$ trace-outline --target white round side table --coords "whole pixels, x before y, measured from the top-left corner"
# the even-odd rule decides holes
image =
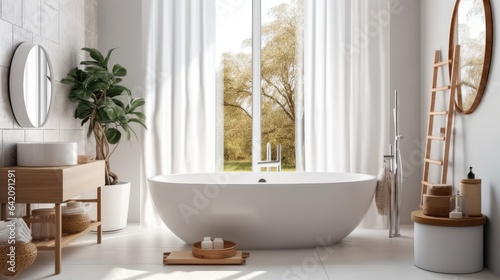
[[[414,223],[414,265],[425,270],[442,273],[453,273],[457,274],[470,273],[474,273],[482,270],[484,266],[483,259],[483,228],[486,221],[486,216],[454,219],[435,217],[424,215],[422,209],[412,212],[411,218]]]

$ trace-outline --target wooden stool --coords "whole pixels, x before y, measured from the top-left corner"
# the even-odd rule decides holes
[[[422,210],[412,211],[411,217],[414,222],[414,264],[419,268],[430,271],[444,273],[474,273],[482,270],[484,266],[483,259],[483,228],[486,221],[486,216],[455,219],[428,216],[424,215]]]

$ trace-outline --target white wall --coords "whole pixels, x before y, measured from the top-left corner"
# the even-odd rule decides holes
[[[391,20],[390,67],[390,77],[391,99],[392,101],[394,90],[398,90],[400,103],[400,133],[405,137],[401,142],[401,150],[404,176],[402,196],[401,223],[411,223],[411,212],[419,208],[420,184],[422,173],[422,155],[423,151],[421,137],[419,129],[420,125],[420,102],[420,54],[419,50],[420,34],[420,2],[409,0],[391,0],[393,13]],[[394,137],[392,133],[390,139],[392,142]],[[391,127],[393,118],[391,113]]]
[[[132,90],[134,96],[143,96],[141,67],[142,27],[142,1],[138,0],[100,0],[98,9],[99,13],[98,19],[99,23],[99,49],[105,53],[112,48],[119,48],[114,51],[111,63],[118,63],[127,69],[127,75],[124,80],[124,84]],[[140,208],[141,150],[141,146],[138,140],[132,137],[130,142],[122,141],[113,155],[110,162],[111,168],[118,176],[120,180],[131,182],[131,189],[129,213],[129,222],[140,222]],[[134,126],[135,132],[140,132],[143,130],[138,126]]]
[[[500,243],[499,239],[500,233],[500,173],[498,169],[500,161],[500,150],[497,145],[500,141],[500,129],[498,122],[500,115],[500,60],[497,60],[500,46],[494,42],[500,35],[500,24],[494,19],[500,17],[500,6],[494,1],[490,0],[493,12],[493,23],[494,37],[493,54],[488,84],[481,103],[472,115],[457,115],[454,124],[454,145],[453,149],[454,157],[453,165],[450,166],[451,175],[455,188],[459,187],[460,180],[466,177],[469,166],[473,166],[477,178],[482,178],[482,213],[488,217],[488,222],[485,228],[485,258],[486,266],[500,277]],[[430,0],[423,0],[421,8],[421,55],[422,59],[421,72],[422,98],[421,102],[422,138],[423,139],[424,124],[426,124],[429,98],[424,89],[430,89],[432,73],[433,50],[440,49],[446,54],[448,50],[448,35],[452,12],[455,1],[451,0],[434,1]]]

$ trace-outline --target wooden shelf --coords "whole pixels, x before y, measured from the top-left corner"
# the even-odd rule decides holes
[[[65,247],[78,238],[88,233],[93,229],[97,228],[101,223],[102,222],[92,221],[91,223],[84,231],[77,233],[64,236],[61,237],[61,248]],[[43,251],[53,251],[55,247],[55,239],[50,239],[52,240],[45,240],[33,241],[33,245],[34,243],[36,245],[38,250]]]

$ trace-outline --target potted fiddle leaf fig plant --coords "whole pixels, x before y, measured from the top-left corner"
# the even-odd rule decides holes
[[[77,105],[74,117],[81,120],[82,126],[88,123],[87,136],[95,138],[95,160],[105,160],[105,185],[102,189],[102,227],[104,231],[110,231],[122,229],[126,226],[130,189],[130,182],[119,182],[117,175],[110,170],[110,158],[119,143],[123,139],[130,140],[132,135],[137,136],[131,125],[135,123],[145,128],[145,114],[139,110],[146,103],[142,97],[132,97],[131,90],[121,84],[128,71],[122,66],[116,63],[111,67],[107,66],[114,49],[109,50],[105,56],[95,48],[81,48],[90,55],[91,60],[80,61],[81,68],[73,68],[61,82],[70,86],[69,95],[69,100]],[[125,212],[125,218],[107,217],[114,212]],[[126,210],[119,210],[119,205],[126,206]],[[118,187],[115,185],[123,185],[123,183],[129,187]],[[115,206],[113,200],[124,200],[115,202],[119,204]]]

